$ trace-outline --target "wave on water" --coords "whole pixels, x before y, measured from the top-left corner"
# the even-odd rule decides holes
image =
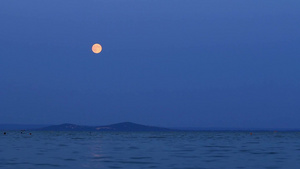
[[[45,169],[58,168],[73,168],[77,169],[86,168],[90,169],[99,168],[122,168],[126,169],[155,168],[185,169],[190,168],[197,169],[242,168],[246,169],[273,168],[297,168],[300,160],[300,132],[258,132],[251,135],[247,132],[161,132],[157,133],[147,132],[134,132],[130,133],[126,132],[117,134],[108,132],[54,132],[36,131],[30,134],[10,131],[0,136],[0,168],[10,169],[21,168]]]

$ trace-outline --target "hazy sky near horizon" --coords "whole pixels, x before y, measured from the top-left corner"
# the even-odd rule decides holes
[[[300,128],[300,10],[300,1],[294,0],[245,0],[73,0],[61,1],[57,0],[45,1],[32,0],[24,1],[8,0],[0,3],[0,123],[45,124],[73,123],[91,125],[101,125],[127,121],[150,125],[170,127],[180,126],[201,127],[231,127],[246,128],[251,127]],[[99,54],[92,53],[91,48],[94,43],[100,43],[104,50]]]

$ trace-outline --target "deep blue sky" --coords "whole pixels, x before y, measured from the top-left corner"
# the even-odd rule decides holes
[[[281,128],[300,128],[300,4],[299,0],[125,0],[56,0],[46,1],[32,0],[24,1],[11,0],[0,3],[0,123],[43,124],[57,124],[66,122],[90,125],[97,125],[128,121],[144,124],[169,127],[180,126],[200,127]],[[99,54],[93,54],[91,50],[92,43],[100,43],[104,50]]]

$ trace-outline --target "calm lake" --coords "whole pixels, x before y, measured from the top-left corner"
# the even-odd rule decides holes
[[[247,132],[119,132],[51,132],[33,131],[31,136],[28,131],[22,134],[18,131],[8,131],[5,136],[2,131],[0,137],[0,168],[7,169],[67,169],[65,168],[76,169],[86,168],[90,169],[111,168],[138,169],[150,168],[169,169],[275,169],[279,168],[286,169],[297,169],[300,165],[300,132],[255,132],[251,135]]]

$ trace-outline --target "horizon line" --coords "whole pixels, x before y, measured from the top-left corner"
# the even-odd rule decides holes
[[[120,122],[118,123],[106,124],[109,125],[124,123],[132,123],[146,126],[155,127],[159,127],[172,129],[176,129],[192,131],[251,131],[249,130],[254,131],[300,131],[300,126],[299,128],[295,127],[294,128],[292,127],[167,127],[163,126],[147,125],[142,124],[133,122]],[[92,125],[80,124],[70,123],[50,124],[33,124],[7,123],[0,123],[0,127],[1,125],[20,126],[44,126],[44,127],[57,125],[70,124],[80,126],[87,126],[91,127],[102,126],[107,126],[105,125]]]

